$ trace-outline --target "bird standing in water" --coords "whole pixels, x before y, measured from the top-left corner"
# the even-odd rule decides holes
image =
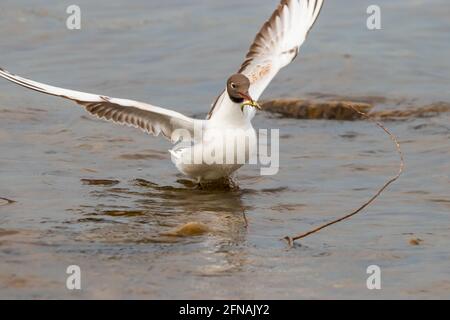
[[[260,108],[256,101],[279,71],[295,59],[301,46],[320,13],[324,0],[282,0],[275,11],[256,36],[244,61],[238,72],[228,79],[226,87],[216,100],[205,120],[193,119],[175,111],[132,100],[109,97],[50,86],[14,75],[0,68],[0,76],[21,86],[40,92],[72,100],[84,107],[86,111],[95,116],[116,123],[136,127],[156,136],[160,134],[174,142],[178,141],[181,135],[190,145],[170,150],[173,162],[183,174],[200,182],[226,178],[242,166],[241,162],[220,161],[213,163],[204,159],[204,155],[213,153],[226,141],[236,142],[249,138],[250,143],[236,143],[233,149],[236,154],[245,154],[248,160],[250,150],[255,150],[256,134],[251,122],[255,114],[255,110]],[[196,158],[200,161],[191,161]],[[201,134],[195,131],[201,130]]]

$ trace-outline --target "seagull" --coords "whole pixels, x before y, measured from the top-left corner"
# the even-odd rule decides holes
[[[264,24],[252,43],[243,63],[237,73],[228,78],[225,88],[212,105],[210,112],[204,120],[191,118],[175,111],[141,102],[65,89],[33,81],[13,74],[0,68],[0,76],[18,85],[43,93],[71,100],[82,106],[90,114],[104,120],[141,129],[146,132],[155,136],[161,135],[169,139],[172,143],[179,142],[181,136],[189,145],[181,147],[178,146],[170,150],[172,161],[180,172],[199,183],[226,178],[241,167],[243,163],[211,163],[203,160],[204,152],[214,150],[223,139],[218,132],[237,141],[244,140],[247,136],[257,137],[251,122],[256,112],[260,107],[257,101],[265,89],[280,70],[289,64],[297,57],[300,48],[318,17],[322,8],[324,0],[282,0],[269,19]],[[248,157],[255,140],[251,139],[251,143],[240,144],[238,148]],[[200,153],[200,161],[189,161]],[[202,135],[197,134],[196,129],[201,129]]]

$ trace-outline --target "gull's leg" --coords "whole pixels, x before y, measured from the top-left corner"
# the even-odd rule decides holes
[[[201,177],[198,177],[197,180],[196,189],[203,190],[204,190],[204,185],[203,187]]]
[[[248,229],[248,221],[245,209],[244,207],[243,211],[243,215],[244,225],[245,229]]]

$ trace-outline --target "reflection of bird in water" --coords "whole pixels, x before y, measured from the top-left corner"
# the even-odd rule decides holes
[[[83,185],[90,190],[90,197],[76,209],[72,210],[77,218],[74,224],[78,241],[93,243],[95,247],[103,244],[107,247],[115,244],[121,249],[116,253],[120,255],[129,250],[133,252],[145,252],[145,258],[160,266],[170,261],[172,256],[176,259],[181,250],[184,263],[192,268],[183,272],[193,272],[200,275],[220,275],[239,270],[247,263],[245,246],[247,230],[242,214],[242,209],[247,209],[243,203],[242,197],[249,190],[200,190],[191,182],[191,186],[165,186],[146,180],[138,179],[127,182],[83,179]],[[186,263],[186,259],[194,259],[195,263]],[[115,254],[115,245],[111,250]]]
[[[114,237],[108,241],[157,242],[176,242],[191,239],[197,235],[210,234],[217,240],[224,243],[240,243],[244,240],[246,229],[246,220],[243,213],[246,208],[243,203],[241,198],[245,190],[233,189],[219,189],[204,191],[198,190],[192,182],[190,187],[162,186],[146,180],[140,179],[134,180],[123,188],[118,184],[110,185],[93,183],[89,184],[85,178],[85,184],[93,188],[91,195],[97,198],[94,206],[82,206],[78,211],[84,215],[80,222],[94,223],[96,227],[101,227],[92,234],[95,238]],[[194,225],[191,235],[187,229],[177,234],[174,230],[178,230],[183,226],[193,222],[207,226],[203,231]],[[141,232],[144,227],[146,232]],[[117,230],[112,232],[111,228]]]
[[[135,127],[155,135],[161,134],[174,142],[178,141],[181,135],[191,145],[171,150],[172,160],[182,173],[198,181],[213,180],[228,176],[241,167],[256,149],[256,134],[251,122],[259,105],[255,102],[280,70],[295,59],[307,35],[317,18],[323,5],[323,0],[282,0],[273,14],[258,33],[239,71],[228,79],[226,87],[216,100],[206,120],[196,120],[171,110],[131,100],[115,98],[54,87],[16,76],[0,68],[0,76],[17,84],[36,91],[72,100],[81,105],[94,116],[117,123]],[[233,150],[233,154],[244,155],[238,162],[234,156],[230,158],[225,155],[211,163],[209,157],[225,145],[226,150]],[[251,141],[248,143],[238,143],[247,139]],[[229,148],[230,140],[233,145]],[[208,154],[208,161],[204,158]]]

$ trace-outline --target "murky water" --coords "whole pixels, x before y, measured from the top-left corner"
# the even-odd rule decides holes
[[[0,80],[0,198],[0,237],[0,298],[422,298],[450,298],[450,115],[387,122],[403,143],[407,166],[405,175],[363,214],[302,241],[289,251],[281,237],[296,234],[354,209],[367,199],[396,171],[397,158],[390,140],[370,122],[311,121],[282,119],[266,114],[259,114],[254,121],[259,128],[281,128],[281,167],[278,175],[262,177],[257,167],[244,167],[235,177],[240,190],[197,190],[182,180],[170,162],[167,150],[171,146],[163,139],[150,137],[139,131],[94,120],[72,103],[19,88]],[[70,88],[147,101],[203,118],[227,78],[240,64],[254,34],[275,7],[276,1],[199,0],[187,1],[76,1],[82,10],[82,31],[69,31],[65,27],[67,1],[2,0],[0,15],[1,66],[32,79]],[[368,31],[365,23],[368,1],[353,0],[341,7],[339,1],[328,1],[298,60],[279,75],[264,97],[268,98],[313,96],[319,94],[388,97],[387,101],[376,108],[404,108],[440,101],[450,101],[450,78],[448,1],[378,1],[382,8],[382,31]],[[375,264],[382,268],[382,291],[369,291],[366,287],[366,267]],[[68,265],[80,265],[82,272],[82,291],[72,292],[65,288]],[[169,232],[189,222],[202,223],[197,236],[177,237]],[[242,214],[245,209],[248,227]]]

